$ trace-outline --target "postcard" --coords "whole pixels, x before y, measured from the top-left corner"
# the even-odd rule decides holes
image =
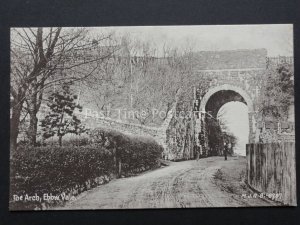
[[[30,210],[67,210],[161,208],[255,207],[268,206],[296,206],[295,134],[293,24],[262,24],[256,25],[141,26],[107,27],[35,27],[11,28],[10,67],[10,186],[9,207],[11,211]]]

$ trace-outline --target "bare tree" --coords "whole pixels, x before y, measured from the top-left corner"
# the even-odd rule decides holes
[[[67,28],[63,29],[59,28],[22,28],[24,29],[15,28],[11,30],[11,135],[10,140],[12,149],[16,149],[17,139],[19,132],[20,119],[21,113],[24,108],[25,102],[27,107],[25,108],[30,116],[30,123],[28,132],[31,144],[36,144],[37,123],[38,124],[37,114],[40,108],[45,90],[47,90],[55,85],[61,85],[64,83],[71,83],[86,79],[93,74],[93,73],[104,60],[109,57],[111,53],[116,48],[105,48],[99,44],[104,42],[111,37],[109,35],[92,38],[88,35],[88,31],[84,28]]]
[[[154,45],[147,43],[141,43],[137,46],[133,47],[140,48],[134,52],[140,52],[140,63],[137,63],[133,68],[133,88],[132,93],[134,101],[133,108],[139,111],[145,111],[149,114],[143,118],[137,118],[139,122],[145,124],[150,122],[159,123],[166,119],[166,117],[174,105],[176,100],[175,97],[179,89],[181,90],[181,99],[180,97],[182,111],[183,110],[187,111],[191,109],[193,85],[195,84],[196,75],[193,71],[194,65],[193,57],[191,48],[187,48],[181,52],[175,48],[171,48],[165,45],[160,50]],[[160,112],[165,112],[158,115],[153,115],[153,111]],[[156,54],[162,52],[158,55]]]

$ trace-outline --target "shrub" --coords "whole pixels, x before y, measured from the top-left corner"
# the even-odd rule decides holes
[[[84,136],[80,136],[76,137],[73,137],[63,141],[63,146],[85,146],[89,145],[90,141],[89,143],[89,138]]]
[[[85,147],[45,147],[29,148],[27,147],[18,149],[18,154],[15,154],[11,162],[10,176],[11,180],[10,199],[12,200],[14,195],[23,196],[27,195],[32,196],[36,194],[41,197],[45,194],[59,195],[64,194],[68,196],[75,196],[81,192],[108,181],[110,176],[114,171],[114,166],[113,155],[111,151],[106,149],[93,146]],[[46,201],[38,202],[25,202],[13,202],[10,206],[11,209],[28,209],[41,208],[41,205],[54,204],[60,202],[50,202]],[[101,180],[99,177],[106,178]]]
[[[70,136],[66,135],[65,139],[62,142],[62,147],[81,146],[86,146],[90,144],[90,143],[89,139],[87,135],[82,135]],[[58,140],[55,136],[55,138],[52,138],[45,141],[40,145],[47,146],[59,146],[58,144]]]
[[[113,177],[117,175],[129,176],[158,166],[158,161],[161,156],[163,148],[152,139],[143,137],[132,137],[116,131],[103,129],[94,129],[90,134],[90,139],[82,139],[77,146],[71,141],[68,145],[63,147],[55,146],[37,147],[21,146],[11,160],[10,177],[11,181],[10,196],[10,209],[15,210],[22,210],[43,209],[63,202],[62,198],[58,201],[52,201],[42,200],[41,202],[31,201],[26,202],[22,201],[17,202],[13,201],[13,195],[22,196],[32,196],[36,195],[42,198],[44,194],[50,194],[61,197],[63,195],[71,197],[96,186],[107,182]],[[121,166],[121,175],[118,170],[120,164]]]
[[[121,175],[127,176],[142,171],[152,168],[158,167],[158,161],[161,157],[164,148],[160,145],[153,139],[149,137],[135,136],[126,135],[120,132],[113,130],[101,128],[98,128],[90,131],[91,142],[95,144],[115,151],[118,160],[120,160],[122,169],[121,170]]]

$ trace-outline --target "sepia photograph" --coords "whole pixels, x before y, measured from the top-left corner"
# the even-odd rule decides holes
[[[272,207],[297,206],[296,183],[293,24],[250,24],[246,25],[129,26],[91,27],[11,27],[10,32],[10,166],[9,211],[60,210],[145,209],[178,208],[255,207]]]

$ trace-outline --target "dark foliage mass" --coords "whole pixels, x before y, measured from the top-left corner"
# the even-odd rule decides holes
[[[59,145],[62,146],[62,137],[69,133],[79,135],[87,131],[86,130],[74,113],[74,110],[78,109],[79,111],[83,110],[81,106],[75,103],[77,96],[72,94],[69,86],[65,85],[62,89],[63,90],[52,93],[49,97],[47,106],[48,106],[50,110],[43,120],[41,121],[41,125],[43,133],[43,138],[47,139],[56,135],[59,139]]]
[[[112,130],[100,128],[101,129],[96,129],[90,132],[92,142],[108,149],[113,149],[118,159],[122,164],[122,171],[123,175],[135,173],[139,169],[145,170],[154,167],[158,165],[158,159],[160,159],[163,151],[163,147],[161,146],[151,138],[145,137],[132,136],[126,135],[120,132]]]
[[[134,138],[115,131],[98,129],[91,132],[92,140],[88,142],[84,141],[87,145],[78,147],[79,146],[69,144],[68,146],[60,147],[56,146],[38,147],[19,147],[18,152],[11,160],[11,177],[10,208],[13,210],[19,209],[23,210],[40,209],[55,205],[60,204],[84,191],[107,182],[114,177],[123,176],[130,176],[149,169],[155,168],[159,165],[158,161],[161,156],[163,148],[153,140],[143,137]],[[35,201],[27,201],[13,202],[13,195],[24,196],[26,195],[31,196],[37,195],[42,198],[44,194],[51,194],[56,196],[60,196],[60,201],[43,201],[39,202]],[[63,195],[66,199],[62,200]]]
[[[27,195],[31,196],[36,194],[41,197],[45,194],[60,195],[64,193],[69,196],[75,196],[81,192],[99,184],[96,178],[102,176],[107,175],[106,180],[100,182],[108,182],[108,174],[112,173],[113,167],[113,156],[112,152],[104,148],[96,148],[91,146],[76,148],[78,147],[43,147],[18,149],[18,155],[17,153],[11,162],[11,195]],[[32,201],[24,202],[23,201],[18,204],[18,202],[9,206],[13,209],[33,209],[41,206],[41,203]],[[44,204],[51,204],[51,202],[44,202]],[[60,203],[56,201],[55,203]]]
[[[267,79],[264,83],[261,99],[261,106],[260,106],[263,117],[270,117],[279,120],[283,120],[287,119],[289,107],[294,103],[294,83],[293,78],[294,74],[293,67],[287,64],[282,64],[275,68],[269,68],[268,70]]]

